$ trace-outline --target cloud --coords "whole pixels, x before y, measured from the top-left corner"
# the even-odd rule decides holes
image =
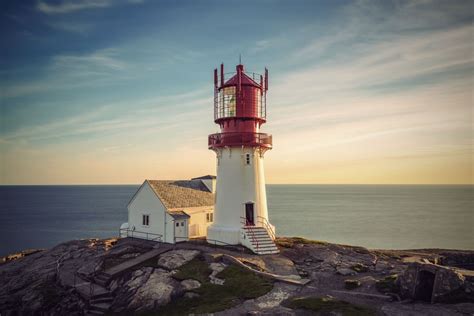
[[[50,4],[44,1],[38,1],[37,8],[40,12],[47,14],[60,14],[69,13],[86,9],[101,8],[109,7],[114,2],[110,0],[83,0],[81,1],[65,1],[55,4]]]
[[[49,1],[39,0],[36,7],[38,11],[47,14],[65,14],[88,9],[97,9],[110,7],[117,4],[123,3],[125,1],[111,0],[73,0],[75,1],[68,0],[64,0],[57,3],[47,3]],[[138,4],[143,3],[143,0],[129,0],[124,3]]]
[[[53,68],[60,68],[67,71],[74,71],[85,70],[89,72],[112,71],[119,71],[127,68],[127,64],[123,61],[117,58],[118,52],[116,49],[103,49],[90,54],[78,55],[58,55],[53,57]]]
[[[85,23],[66,21],[58,21],[54,22],[46,22],[50,27],[57,30],[85,35],[94,29],[94,25],[91,23]]]

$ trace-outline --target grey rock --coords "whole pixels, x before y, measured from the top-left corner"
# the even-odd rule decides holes
[[[160,269],[156,269],[150,274],[148,278],[137,290],[132,300],[128,306],[129,309],[139,311],[150,310],[160,306],[168,304],[171,300],[171,296],[176,293],[179,286],[178,282],[171,277],[170,272]],[[143,274],[137,278],[141,278],[146,274]]]
[[[353,269],[345,268],[337,268],[336,271],[337,274],[345,276],[352,276],[357,274],[358,273],[352,270]]]
[[[158,265],[171,270],[175,269],[190,261],[196,257],[200,252],[196,250],[187,250],[181,249],[179,250],[174,250],[164,253],[159,257],[158,261]]]
[[[201,285],[201,283],[199,281],[191,279],[189,279],[181,281],[181,284],[184,289],[185,290],[187,291],[199,288]]]

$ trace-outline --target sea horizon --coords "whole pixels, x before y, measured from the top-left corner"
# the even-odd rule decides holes
[[[474,242],[471,232],[472,223],[473,185],[463,184],[398,185],[350,184],[267,184],[268,207],[270,221],[275,225],[278,236],[300,237],[340,244],[366,247],[372,249],[445,249],[474,250]],[[4,223],[0,236],[0,256],[32,248],[48,248],[69,240],[88,238],[105,238],[117,236],[120,225],[127,220],[127,205],[140,184],[87,185],[75,184],[71,185],[0,185],[1,204],[0,209],[0,222]]]

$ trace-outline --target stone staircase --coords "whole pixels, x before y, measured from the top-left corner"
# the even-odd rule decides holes
[[[250,245],[251,250],[255,253],[261,255],[272,254],[276,254],[280,252],[270,235],[266,228],[257,226],[245,226],[242,228]]]
[[[115,277],[126,271],[131,269],[147,260],[154,258],[167,251],[171,250],[174,246],[170,245],[163,245],[157,244],[157,247],[139,256],[104,271],[100,271],[93,277],[92,282],[88,282],[84,281],[80,284],[76,286],[76,288],[81,296],[88,301],[88,308],[84,311],[84,315],[103,315],[109,312],[110,307],[115,297],[113,293],[108,288],[109,282]]]

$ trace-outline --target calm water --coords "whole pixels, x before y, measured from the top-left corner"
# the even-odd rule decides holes
[[[365,246],[371,248],[437,248],[474,249],[473,224],[473,186],[404,186],[348,185],[267,185],[270,219],[277,228],[277,235],[298,236],[339,243]],[[139,186],[133,185],[118,186],[0,186],[0,256],[27,248],[50,247],[60,242],[79,238],[115,236],[120,225],[127,220],[126,205]]]

